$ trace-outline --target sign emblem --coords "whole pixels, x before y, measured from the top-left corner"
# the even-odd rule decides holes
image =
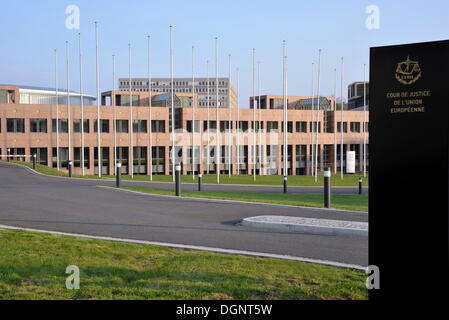
[[[417,81],[421,76],[421,69],[418,62],[410,60],[409,56],[408,55],[406,60],[398,63],[397,66],[395,74],[396,79],[401,83],[405,85],[409,85]]]

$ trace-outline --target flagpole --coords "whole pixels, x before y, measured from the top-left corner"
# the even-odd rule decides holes
[[[57,170],[61,169],[60,168],[59,159],[59,115],[58,96],[58,79],[57,75],[58,71],[57,64],[57,51],[56,49],[54,50],[55,56],[55,88],[56,108],[56,154]]]
[[[83,95],[82,74],[82,61],[81,40],[81,33],[79,33],[79,50],[80,70],[80,96],[81,116],[81,150],[80,154],[81,160],[80,158],[82,172],[82,176],[84,176],[85,172],[84,165],[84,106]]]
[[[231,54],[229,54],[228,73],[229,74],[228,79],[228,107],[229,111],[228,132],[228,177],[231,177],[231,173],[232,155],[232,140],[231,133],[232,135],[231,120],[231,111],[232,113],[231,104],[230,86],[231,78]]]
[[[258,117],[259,117],[258,130],[258,136],[259,142],[258,146],[259,152],[259,176],[263,175],[262,174],[262,162],[263,160],[261,140],[262,140],[261,129],[262,131],[261,124],[261,110],[260,87],[260,61],[258,61],[258,108],[259,112]]]
[[[314,112],[315,114],[314,105],[314,63],[312,63],[312,113],[311,132],[311,149],[312,153],[311,158],[311,175],[315,176],[314,171],[314,164],[315,150],[314,135],[315,127]]]
[[[71,125],[70,127],[71,119],[71,108],[70,104],[69,87],[69,62],[68,45],[68,41],[66,41],[66,51],[67,71],[67,103],[68,123],[68,161],[72,160],[71,159],[71,129],[70,131]]]
[[[336,136],[337,128],[336,109],[336,91],[337,75],[336,68],[334,68],[334,95],[333,99],[334,115],[334,174],[337,174],[337,140]]]
[[[283,132],[283,173],[284,180],[288,179],[287,178],[287,88],[286,63],[286,42],[287,41],[283,40],[283,72],[284,76],[283,91]]]
[[[206,158],[207,162],[207,174],[209,174],[210,166],[210,147],[209,143],[210,139],[210,117],[209,112],[210,104],[210,100],[209,93],[210,95],[209,88],[209,60],[206,60],[206,64],[207,66],[206,70],[207,76],[207,154]]]
[[[256,137],[255,133],[256,131],[255,112],[256,106],[255,85],[255,50],[253,47],[253,131],[252,129],[253,135],[253,140],[252,153],[253,163],[252,167],[253,173],[253,181],[257,180],[256,179]]]
[[[101,141],[101,137],[100,112],[100,103],[99,82],[99,74],[98,53],[98,22],[95,22],[96,42],[96,75],[97,97],[97,133],[98,155],[98,175],[101,179],[102,170],[101,155],[101,147],[100,143]]]
[[[239,133],[240,129],[239,120],[239,70],[238,67],[236,71],[237,75],[237,120],[236,131],[237,135],[236,146],[236,155],[237,171],[237,175],[241,174],[240,173],[239,153]]]
[[[174,96],[173,79],[173,58],[172,37],[172,27],[170,24],[170,63],[171,85],[171,109],[172,113],[171,118],[172,128],[172,132],[171,136],[172,140],[172,153],[171,151],[172,157],[172,180],[174,183],[175,179],[175,159],[174,138],[174,130],[175,132],[174,123],[174,99],[173,94]]]
[[[319,143],[318,143],[320,127],[319,125],[320,107],[320,74],[321,54],[321,49],[319,49],[318,69],[317,90],[317,100],[318,98],[317,106],[316,127],[316,140],[315,161],[315,184],[317,181],[318,159],[319,147]]]
[[[215,37],[215,41],[216,47],[215,45],[216,59],[216,81],[215,85],[216,85],[216,116],[216,131],[217,135],[216,146],[217,172],[216,171],[217,177],[217,184],[219,184],[220,174],[220,136],[221,138],[220,129],[219,114],[218,110],[219,106],[218,107],[219,102],[218,93],[218,37]]]
[[[363,169],[364,177],[366,177],[366,64],[364,64],[364,120],[363,129],[364,141],[363,150],[364,154],[363,158],[364,160]]]
[[[117,173],[117,152],[116,133],[116,112],[115,93],[115,56],[113,53],[112,57],[113,71],[113,78],[111,102],[113,106],[113,115],[114,119],[113,120],[114,140],[114,175],[118,174]]]
[[[194,100],[195,92],[195,85],[194,80],[195,82],[194,73],[194,46],[192,46],[192,180],[195,180],[195,146],[194,142],[195,134],[194,136],[195,128],[195,98]]]
[[[151,63],[150,48],[151,50],[150,41],[150,35],[148,35],[148,78],[149,106],[149,160],[150,176],[150,180],[151,182],[153,177],[152,160],[152,117],[151,113],[152,107],[152,98],[151,93],[152,93],[151,72]]]
[[[130,131],[129,129],[130,135],[130,148],[129,152],[130,162],[128,165],[129,170],[131,178],[132,180],[134,175],[133,170],[134,170],[133,165],[133,110],[132,95],[132,91],[131,64],[131,44],[129,43],[129,87],[130,107]]]
[[[341,139],[340,162],[341,180],[343,180],[343,134],[344,129],[343,116],[343,71],[344,63],[344,59],[342,56],[341,61],[341,127],[340,125],[341,133]]]

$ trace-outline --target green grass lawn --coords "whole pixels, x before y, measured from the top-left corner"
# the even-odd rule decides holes
[[[230,177],[226,174],[220,174],[220,184],[236,184],[259,185],[283,185],[283,177],[279,175],[274,175],[256,176],[256,181],[253,181],[253,175],[233,175]],[[363,179],[363,175],[351,174],[345,174],[343,180],[341,180],[340,175],[331,175],[331,182],[332,186],[347,186],[358,187],[358,181],[360,177],[362,177],[364,186],[368,186],[369,179],[368,176]],[[316,184],[313,176],[288,176],[288,186],[323,186],[324,180],[323,176],[321,173],[317,178]],[[43,165],[37,165],[37,171],[47,174],[63,176],[68,176],[68,174]],[[158,182],[172,182],[172,175],[153,175],[153,181]],[[216,174],[203,174],[203,183],[216,184]],[[198,178],[196,174],[194,179],[192,179],[192,175],[182,175],[182,182],[189,183],[198,183]],[[139,175],[135,174],[133,180],[140,181],[150,181],[149,175]],[[29,162],[13,161],[11,162],[22,164],[32,168],[32,163]],[[111,175],[102,175],[102,179],[114,179],[115,177]],[[85,175],[84,178],[98,178],[98,175]],[[122,175],[122,179],[131,180],[130,175]],[[80,175],[72,175],[75,177],[83,177]]]
[[[143,245],[84,239],[74,237],[15,230],[0,230],[0,299],[364,299],[368,299],[368,291],[365,286],[366,275],[361,271],[286,260],[252,257],[173,249],[157,246]],[[66,277],[65,270],[68,265],[77,265],[80,270],[80,290],[68,290],[65,285]]]
[[[196,191],[182,190],[181,195],[187,197],[218,199],[257,202],[283,204],[302,206],[318,207],[323,208],[324,206],[324,199],[322,194],[294,194],[272,193],[250,192],[222,192]],[[331,208],[361,211],[368,211],[368,194],[333,194],[331,197]],[[136,186],[123,186],[120,188],[129,190],[147,193],[167,195],[175,196],[175,191],[166,189],[151,188]]]

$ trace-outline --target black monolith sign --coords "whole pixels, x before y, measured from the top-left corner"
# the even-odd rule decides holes
[[[447,289],[449,268],[448,259],[448,208],[449,190],[448,186],[449,80],[449,41],[432,42],[371,48],[370,54],[369,163],[369,265],[378,265],[380,273],[380,290],[370,291],[370,299],[387,301],[408,300],[413,308],[412,301],[439,300],[445,298],[436,292]]]

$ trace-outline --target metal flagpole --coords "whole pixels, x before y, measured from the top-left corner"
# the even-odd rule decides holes
[[[259,119],[258,128],[258,136],[259,142],[258,146],[259,152],[259,176],[263,175],[262,174],[262,160],[263,162],[261,139],[262,141],[261,129],[262,131],[261,124],[261,110],[260,87],[260,61],[258,61],[258,111],[259,109],[258,115]]]
[[[115,55],[112,55],[113,73],[113,80],[111,102],[113,106],[113,119],[114,141],[114,175],[118,174],[117,173],[117,152],[116,133],[116,120],[117,122],[116,116],[116,112],[115,93]]]
[[[80,154],[81,160],[80,158],[81,163],[82,175],[84,176],[85,172],[84,167],[84,106],[83,95],[82,74],[82,62],[81,41],[81,33],[79,33],[79,50],[80,70],[80,95],[81,115],[81,150]]]
[[[170,24],[170,63],[171,85],[171,109],[172,113],[171,118],[172,127],[171,125],[172,131],[171,137],[172,139],[172,153],[171,151],[172,159],[172,177],[173,183],[175,180],[175,158],[174,137],[174,130],[175,132],[174,123],[174,99],[173,94],[174,96],[173,79],[173,58],[172,37],[172,27]]]
[[[364,64],[364,122],[363,127],[364,133],[364,141],[363,150],[364,154],[363,159],[364,159],[363,168],[364,177],[366,177],[366,64]]]
[[[210,147],[209,143],[210,139],[210,117],[209,113],[210,103],[209,104],[210,100],[209,93],[210,95],[209,88],[209,60],[206,61],[207,69],[206,67],[207,79],[207,102],[206,100],[207,108],[207,154],[206,158],[207,170],[207,174],[209,174],[210,166]]]
[[[54,50],[55,56],[55,88],[56,108],[56,154],[57,170],[61,169],[60,168],[59,159],[59,115],[58,96],[58,79],[57,75],[58,71],[57,64],[57,51],[56,49]]]
[[[316,138],[315,159],[315,182],[317,182],[318,158],[319,148],[319,143],[318,143],[320,127],[319,124],[320,124],[319,119],[320,113],[320,74],[321,54],[321,49],[319,49],[318,69],[317,90],[317,100],[318,98],[317,106],[316,127]]]
[[[314,115],[315,110],[314,112],[314,63],[312,63],[312,113],[311,132],[311,148],[312,153],[311,156],[311,173],[314,177],[314,163],[315,151],[314,134],[315,128]]]
[[[255,85],[255,50],[253,47],[253,131],[253,138],[252,153],[253,163],[252,167],[253,173],[253,181],[257,180],[256,179],[256,138],[255,131],[256,133],[255,113],[256,106]]]
[[[344,59],[342,56],[341,61],[341,104],[340,102],[341,108],[341,124],[340,128],[341,130],[341,134],[340,161],[341,180],[343,180],[343,133],[344,129],[343,118],[343,71],[344,63]]]
[[[237,175],[239,175],[240,171],[239,152],[239,133],[240,129],[239,118],[239,70],[238,67],[236,71],[237,73],[237,121],[236,130],[237,134],[236,145],[236,157],[237,171]]]
[[[283,41],[283,72],[284,76],[283,91],[283,132],[283,172],[284,182],[287,178],[287,92],[286,88],[287,84],[286,67],[286,43],[284,39]]]
[[[216,93],[216,131],[217,135],[216,146],[216,153],[215,153],[217,161],[216,160],[217,166],[216,172],[217,176],[217,184],[219,184],[220,172],[220,135],[221,137],[220,130],[220,125],[218,107],[219,109],[218,103],[219,105],[218,88],[218,37],[215,37],[216,49],[216,84],[215,82],[216,88],[215,87]]]
[[[333,94],[334,102],[334,126],[334,174],[337,174],[337,140],[336,136],[337,128],[336,109],[336,89],[337,75],[336,68],[334,68],[334,96]]]
[[[196,179],[195,178],[195,146],[194,142],[195,134],[194,135],[195,129],[195,98],[194,100],[195,94],[195,85],[194,80],[195,82],[194,75],[194,46],[192,46],[192,180]]]
[[[72,160],[71,159],[71,129],[70,131],[71,125],[70,126],[71,121],[71,108],[70,104],[69,87],[69,62],[68,45],[68,41],[66,41],[66,51],[67,71],[67,104],[68,124],[68,161]]]
[[[131,44],[129,44],[129,89],[130,109],[130,127],[130,145],[129,154],[130,162],[128,165],[129,170],[131,178],[132,180],[133,178],[133,169],[134,171],[133,164],[133,110],[132,95],[132,91],[131,64]]]
[[[231,104],[230,86],[231,78],[231,54],[229,54],[228,75],[229,73],[228,80],[228,107],[229,111],[228,132],[228,157],[227,155],[228,161],[228,177],[231,177],[231,173],[232,153],[232,140],[231,133],[232,135],[231,120],[231,111],[232,113]]]
[[[151,113],[152,107],[152,98],[151,94],[152,90],[151,75],[151,65],[150,48],[151,50],[150,43],[150,35],[148,35],[148,77],[149,107],[149,160],[150,176],[150,180],[151,182],[153,177],[152,158],[152,117]]]
[[[97,133],[98,155],[98,176],[101,177],[102,166],[101,145],[100,146],[101,139],[100,135],[101,137],[100,112],[100,108],[99,77],[98,52],[98,22],[95,22],[96,40],[96,75],[97,97]]]

